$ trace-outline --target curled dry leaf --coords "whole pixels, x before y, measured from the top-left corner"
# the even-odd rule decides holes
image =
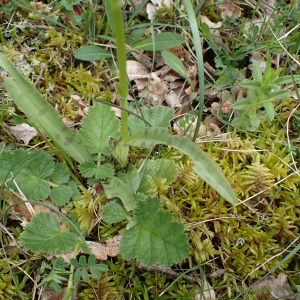
[[[18,125],[9,127],[9,130],[12,135],[16,138],[18,142],[23,141],[25,145],[28,145],[31,139],[35,137],[37,134],[37,130],[29,125],[25,123],[23,123]]]
[[[200,286],[203,285],[202,292],[201,294],[201,287],[200,287],[196,290],[196,294],[194,297],[195,300],[215,300],[216,298],[215,292],[205,278],[202,282],[202,280],[197,279],[197,281]]]
[[[215,28],[213,29],[220,28],[222,26],[222,22],[219,21],[218,23],[214,23],[207,18],[206,16],[202,15],[200,15],[200,17],[201,23],[205,23],[207,24],[209,28]]]
[[[141,63],[137,61],[129,60],[128,59],[126,63],[127,73],[128,77],[130,81],[136,79],[147,78],[151,75],[148,73],[150,73],[149,69],[146,67]]]

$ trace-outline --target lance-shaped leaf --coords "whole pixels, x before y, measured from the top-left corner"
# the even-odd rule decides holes
[[[139,128],[133,131],[127,144],[136,147],[148,148],[150,149],[157,144],[166,144],[182,152],[190,157],[194,162],[193,168],[198,175],[212,187],[223,197],[228,201],[233,204],[237,203],[235,195],[230,185],[216,164],[196,145],[191,141],[184,137],[180,138],[176,136],[170,136],[166,128],[156,127],[146,127],[142,128]]]
[[[112,176],[107,184],[103,184],[104,189],[106,194],[108,198],[117,197],[119,197],[128,211],[134,209],[135,205],[135,200],[133,194],[133,193],[129,187],[120,179],[116,177]]]
[[[81,163],[88,160],[93,160],[78,137],[62,122],[58,113],[38,92],[18,71],[6,57],[6,56],[0,53],[0,65],[10,74],[10,78],[5,79],[4,84],[5,87],[20,110],[22,110],[32,123],[44,131],[64,150],[77,161]]]

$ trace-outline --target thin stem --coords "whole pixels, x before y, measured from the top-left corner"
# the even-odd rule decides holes
[[[128,93],[127,79],[126,66],[126,51],[125,44],[124,23],[124,19],[121,11],[120,0],[111,0],[111,9],[113,20],[114,33],[116,41],[117,51],[117,63],[119,71],[119,83],[115,85],[119,97],[120,105],[123,108],[128,109],[127,97]],[[127,143],[129,138],[128,129],[128,112],[123,110],[121,112],[121,122],[122,144]],[[123,144],[122,149],[121,162],[124,167],[127,163],[128,151],[129,147],[124,145]]]

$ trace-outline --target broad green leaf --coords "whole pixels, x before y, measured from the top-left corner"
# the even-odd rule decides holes
[[[52,181],[56,184],[61,184],[66,183],[68,182],[70,178],[70,174],[67,167],[61,163],[57,163],[55,166],[54,170],[51,176]]]
[[[96,260],[96,256],[93,254],[91,254],[88,258],[88,265],[91,266],[95,264]]]
[[[136,226],[128,230],[123,232],[120,245],[120,252],[125,259],[132,259],[136,258],[141,261],[143,265],[151,265],[158,264],[165,267],[169,267],[174,263],[179,263],[188,255],[189,251],[188,236],[184,232],[184,228],[183,224],[173,221],[173,215],[168,211],[163,211],[161,208],[161,203],[159,197],[152,198],[148,196],[144,201],[138,201],[134,210],[134,216],[137,222]]]
[[[135,206],[135,200],[133,196],[133,193],[129,187],[120,179],[116,177],[112,176],[108,182],[109,183],[103,184],[103,186],[106,194],[108,198],[119,197],[122,201],[125,207],[128,211],[133,209]]]
[[[167,51],[162,51],[162,55],[167,65],[184,78],[193,86],[192,80],[186,74],[187,71],[182,61],[176,56],[172,53]]]
[[[198,175],[212,187],[223,197],[228,201],[233,204],[237,203],[235,195],[230,185],[216,164],[196,145],[191,141],[184,137],[180,138],[176,136],[170,136],[166,128],[148,127],[146,128],[140,128],[135,130],[131,135],[127,144],[136,147],[148,148],[150,149],[157,144],[166,144],[188,155],[194,162],[193,168]]]
[[[111,53],[110,53],[107,51],[98,46],[94,45],[87,45],[89,46],[84,46],[79,49],[74,53],[74,57],[81,60],[86,61],[95,61],[107,58],[111,58],[112,57]]]
[[[119,171],[117,177],[122,180],[125,184],[129,186],[133,193],[135,193],[137,190],[140,184],[140,177],[138,172],[136,168],[133,164],[130,163],[127,168],[127,172],[126,173],[122,172]]]
[[[52,188],[50,196],[51,200],[57,204],[57,205],[62,206],[66,204],[70,201],[70,197],[72,196],[72,189],[70,186],[66,185],[60,185],[60,186]]]
[[[79,258],[79,263],[81,267],[85,267],[87,263],[86,258],[84,255],[81,255]]]
[[[103,272],[108,271],[108,266],[104,264],[97,264],[92,267],[100,271],[105,271]]]
[[[174,47],[181,44],[185,42],[185,37],[181,35],[174,33],[161,33],[159,34],[154,36],[154,42],[152,36],[151,37],[144,40],[135,44],[133,48],[137,49],[135,50],[140,50],[153,51],[153,41],[155,44],[155,51],[162,50],[163,50]]]
[[[147,160],[147,161],[141,170],[139,174],[141,178],[141,183],[138,189],[138,193],[146,193],[153,187],[154,183],[154,178],[159,179],[166,179],[165,185],[170,185],[175,179],[178,173],[178,167],[174,161],[163,158],[159,159],[153,160]]]
[[[118,137],[120,134],[119,130],[120,122],[115,117],[115,113],[111,110],[110,106],[102,103],[96,103],[95,106],[91,107],[88,112],[88,116],[83,119],[81,123],[82,127],[77,134],[91,154],[97,153],[101,153],[108,154],[106,147],[109,137]]]
[[[87,177],[91,177],[95,176],[95,178],[100,179],[104,179],[113,175],[114,175],[114,170],[112,165],[108,164],[102,164],[98,166],[98,165],[93,162],[86,162],[84,163],[79,165],[79,169],[83,176]]]
[[[80,266],[77,260],[73,258],[71,258],[70,261],[71,265],[72,265],[77,268],[80,268]]]
[[[174,117],[174,110],[168,107],[160,106],[155,106],[155,107],[143,109],[142,111],[142,115],[145,120],[146,121],[154,127],[168,127],[170,123],[170,122]],[[128,128],[130,132],[131,132],[136,129],[142,127],[147,126],[144,121],[143,121],[139,118],[133,115],[131,115],[128,119]]]
[[[112,202],[110,202],[105,205],[104,204],[103,210],[101,215],[103,220],[104,221],[111,224],[120,222],[124,220],[126,216],[126,212],[119,204]]]
[[[21,75],[11,62],[7,59],[5,55],[0,53],[0,64],[6,71],[10,73],[11,77],[5,80],[4,85],[16,104],[20,110],[22,110],[31,121],[35,125],[46,132],[58,145],[77,161],[80,163],[91,159],[91,157],[78,137],[62,122],[58,113],[53,106],[43,98],[33,86],[24,78]]]
[[[56,215],[49,213],[44,212],[40,212],[35,215],[31,220],[31,222],[26,225],[23,232],[20,235],[20,245],[26,250],[31,250],[35,253],[42,252],[48,253],[50,254],[57,251],[64,252],[70,251],[75,246],[77,238],[78,238],[77,234],[70,232],[67,230],[61,231],[59,221]]]

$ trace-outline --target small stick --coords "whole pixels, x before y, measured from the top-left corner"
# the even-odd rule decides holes
[[[41,68],[40,73],[37,79],[33,84],[33,85],[35,88],[38,82],[42,77],[44,71],[46,67],[46,63],[41,63],[40,68]]]

